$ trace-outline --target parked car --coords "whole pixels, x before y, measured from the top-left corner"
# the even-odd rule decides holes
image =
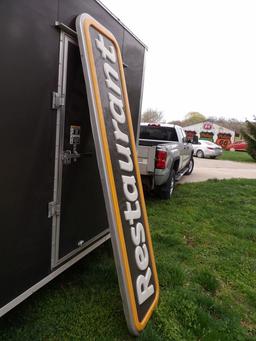
[[[198,142],[193,144],[193,148],[194,150],[193,155],[198,157],[201,158],[215,158],[220,155],[222,154],[222,147],[210,141],[204,140],[199,139]]]
[[[226,150],[233,151],[247,151],[248,145],[245,141],[241,140],[237,141],[228,145],[226,149]]]
[[[141,176],[144,189],[148,191],[154,191],[163,199],[170,199],[175,186],[175,182],[179,180],[184,175],[188,175],[192,173],[194,165],[192,144],[190,144],[182,127],[176,125],[164,124],[160,124],[142,123],[140,126],[140,135],[138,151],[138,158]]]

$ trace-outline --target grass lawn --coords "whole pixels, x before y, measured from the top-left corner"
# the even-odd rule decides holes
[[[218,159],[223,160],[237,161],[242,162],[255,162],[255,161],[247,152],[243,152],[233,151],[234,152],[228,151],[224,151],[223,149],[223,154],[219,157],[218,158]]]
[[[159,306],[145,331],[138,339],[147,341],[172,340],[218,340],[233,341],[256,340],[256,180],[224,180],[182,185],[178,185],[171,201],[159,201],[151,199],[147,202],[161,289]],[[111,340],[134,340],[128,333],[124,318],[110,242],[88,256],[1,319],[0,324],[0,340]]]

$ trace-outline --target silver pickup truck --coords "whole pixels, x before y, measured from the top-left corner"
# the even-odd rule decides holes
[[[141,176],[144,189],[148,191],[155,191],[163,199],[170,199],[175,186],[175,182],[179,180],[184,175],[188,175],[192,173],[194,167],[193,152],[192,144],[188,141],[185,133],[182,127],[176,125],[166,124],[141,123],[140,128],[140,136],[138,150],[138,158]]]

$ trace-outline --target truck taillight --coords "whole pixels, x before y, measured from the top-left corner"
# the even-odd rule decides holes
[[[155,168],[160,169],[165,169],[166,167],[167,152],[162,150],[158,150],[156,151]]]

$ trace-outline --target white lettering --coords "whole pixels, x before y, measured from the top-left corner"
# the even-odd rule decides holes
[[[112,45],[106,47],[103,36],[99,34],[95,41],[97,49],[104,60],[103,66],[106,85],[109,90],[108,94],[110,114],[111,116],[114,136],[116,143],[118,162],[121,171],[129,172],[133,172],[134,168],[133,157],[129,144],[130,135],[121,130],[128,131],[119,125],[126,124],[126,117],[125,109],[122,97],[122,85],[119,78],[119,72],[116,71],[116,66],[109,65],[117,62],[116,51]],[[130,225],[131,239],[135,248],[135,251],[129,250],[134,254],[137,271],[143,271],[144,275],[139,274],[136,279],[136,291],[139,305],[143,304],[148,298],[154,294],[154,285],[150,283],[152,272],[149,265],[150,259],[146,241],[146,236],[143,224],[139,220],[134,226],[134,221],[141,219],[141,207],[138,199],[139,195],[135,177],[133,173],[129,175],[122,175],[123,191],[125,198],[126,209],[123,213],[126,220]]]
[[[107,58],[110,62],[115,63],[116,63],[116,56],[115,51],[113,46],[109,46],[109,49],[105,47],[104,42],[103,36],[100,33],[98,36],[99,39],[96,39],[96,44],[97,48],[101,51],[102,56],[105,60]]]
[[[141,248],[141,246],[137,246],[135,250],[135,255],[136,263],[139,269],[143,271],[148,267],[149,261],[149,257],[147,248],[146,244],[143,244]]]
[[[110,110],[113,117],[117,122],[122,124],[125,123],[126,119],[125,120],[125,115],[123,107],[123,102],[115,96],[113,94],[109,93],[110,106]]]
[[[132,240],[133,242],[136,246],[140,244],[140,242],[145,242],[145,233],[143,225],[140,222],[136,224],[136,229],[133,227],[131,227],[131,234]]]
[[[110,64],[106,63],[104,65],[104,72],[106,77],[108,77],[105,80],[108,88],[114,91],[116,94],[121,95],[121,91],[119,86],[115,84],[112,78],[113,78],[117,81],[119,80],[119,76],[118,74],[113,68]]]
[[[122,175],[123,185],[124,193],[126,197],[127,200],[132,201],[132,202],[137,200],[138,198],[138,193],[136,185],[136,181],[134,176],[128,176]]]
[[[117,120],[112,119],[112,122],[115,130],[114,131],[115,139],[123,142],[128,143],[129,141],[128,135],[124,133],[120,130],[116,121]]]
[[[154,286],[151,284],[149,287],[149,283],[151,276],[151,270],[148,266],[145,277],[144,275],[139,275],[136,281],[136,285],[137,293],[138,300],[140,305],[144,303],[154,292]]]
[[[122,145],[116,144],[117,149],[118,153],[123,155],[127,158],[127,162],[120,160],[119,161],[120,168],[125,171],[131,172],[132,170],[133,172],[133,162],[131,156],[131,151],[129,147],[123,147]]]
[[[139,219],[141,216],[141,211],[139,201],[136,201],[135,203],[136,209],[134,210],[132,210],[130,202],[126,202],[127,211],[124,211],[125,219],[128,220],[129,220],[130,225],[133,225],[134,221],[134,219]]]

